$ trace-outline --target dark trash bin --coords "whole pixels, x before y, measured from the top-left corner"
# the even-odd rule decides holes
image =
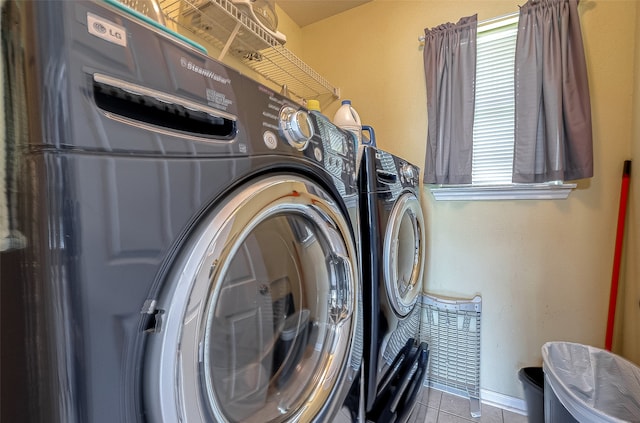
[[[542,367],[526,367],[519,370],[518,376],[523,385],[529,423],[544,423],[544,373]]]

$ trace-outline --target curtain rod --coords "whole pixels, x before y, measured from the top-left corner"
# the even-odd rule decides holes
[[[478,22],[478,26],[490,24],[496,22],[503,20],[514,18],[519,16],[519,12],[512,12],[506,14],[491,18],[481,21]],[[419,42],[424,42],[425,40],[425,36],[419,36],[418,39]]]

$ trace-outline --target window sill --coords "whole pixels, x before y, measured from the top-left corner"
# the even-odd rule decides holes
[[[576,188],[577,184],[543,183],[541,184],[480,185],[432,185],[428,186],[432,194],[437,201],[472,201],[495,200],[545,200],[566,199],[574,188]]]

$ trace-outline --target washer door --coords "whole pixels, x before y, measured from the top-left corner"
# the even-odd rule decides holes
[[[418,199],[415,194],[406,191],[397,200],[390,214],[387,229],[385,235],[383,254],[385,289],[394,312],[401,317],[406,316],[413,308],[422,288],[422,280],[425,256],[425,241],[423,213]]]
[[[239,422],[324,421],[339,408],[337,394],[347,372],[355,333],[358,287],[356,251],[348,223],[328,193],[312,181],[292,176],[265,178],[240,189],[206,216],[201,224],[191,235],[173,267],[166,287],[157,303],[159,327],[149,337],[145,368],[145,394],[147,412],[155,422]]]

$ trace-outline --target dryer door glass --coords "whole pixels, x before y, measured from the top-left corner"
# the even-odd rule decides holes
[[[384,242],[384,272],[385,288],[395,313],[401,316],[406,316],[412,309],[422,288],[422,280],[425,255],[425,245],[424,222],[422,211],[418,198],[412,193],[407,192],[401,195],[395,204],[390,215]]]
[[[289,176],[288,180],[271,179],[249,186],[224,207],[210,216],[214,219],[197,237],[198,241],[183,264],[178,283],[184,282],[189,295],[181,300],[178,292],[168,299],[170,308],[183,309],[175,347],[178,352],[176,378],[171,382],[179,387],[178,403],[186,404],[177,414],[186,421],[266,422],[293,419],[308,421],[331,411],[334,394],[344,375],[352,346],[357,292],[356,257],[349,226],[337,207],[320,187]]]

